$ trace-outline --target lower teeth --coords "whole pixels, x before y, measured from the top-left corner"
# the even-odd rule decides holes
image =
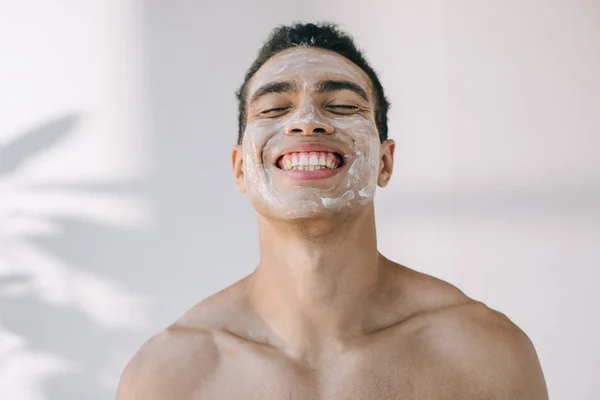
[[[313,171],[324,169],[330,169],[328,170],[335,169],[336,168],[332,168],[324,166],[323,166],[319,168],[313,168],[312,170],[306,167],[295,167],[297,166],[289,168],[284,168],[284,170],[290,170],[309,171]]]

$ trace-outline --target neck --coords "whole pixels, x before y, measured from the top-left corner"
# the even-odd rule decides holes
[[[380,293],[385,280],[382,273],[383,258],[377,250],[373,205],[361,214],[347,218],[343,222],[326,220],[294,222],[270,221],[259,215],[260,264],[250,278],[250,296],[257,311],[271,329],[275,345],[286,347],[295,353],[304,353],[318,349],[324,342],[340,341],[349,336],[356,337],[368,330],[369,311]]]

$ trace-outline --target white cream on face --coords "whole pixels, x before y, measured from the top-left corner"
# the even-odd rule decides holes
[[[248,124],[245,130],[242,147],[246,188],[251,200],[267,210],[271,216],[278,218],[304,218],[342,210],[370,203],[374,196],[378,175],[380,142],[376,126],[373,121],[359,114],[345,115],[335,115],[321,111],[308,93],[302,103],[295,111],[278,118],[268,119],[258,119]],[[298,142],[299,134],[288,135],[290,124],[307,123],[314,121],[333,127],[333,133],[320,137],[312,136],[316,141],[335,144],[344,148],[347,167],[337,175],[325,181],[332,185],[325,187],[320,182],[311,186],[305,181],[293,181],[272,171],[277,168],[269,157],[275,154],[284,147]],[[360,69],[349,61],[331,52],[307,48],[299,48],[274,57],[262,66],[252,79],[247,90],[249,96],[267,82],[290,81],[299,82],[307,93],[320,79],[341,79],[354,82],[365,88],[369,87],[368,79]]]

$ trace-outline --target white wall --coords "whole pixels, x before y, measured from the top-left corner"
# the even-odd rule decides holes
[[[151,164],[147,126],[146,103],[140,13],[135,4],[118,1],[43,1],[24,0],[17,2],[0,2],[0,370],[0,398],[4,400],[65,399],[113,399],[115,382],[130,351],[151,325],[151,298],[128,283],[124,272],[114,273],[116,269],[130,268],[138,275],[141,264],[130,265],[128,261],[139,259],[141,237],[152,222],[152,206],[141,190],[141,180]]]
[[[600,256],[600,164],[594,156],[600,146],[600,4],[592,1],[401,1],[255,2],[228,2],[211,5],[195,1],[28,1],[0,3],[0,114],[0,399],[112,399],[119,371],[145,338],[168,324],[194,303],[250,272],[257,262],[255,219],[251,207],[236,190],[230,173],[229,152],[237,134],[234,92],[263,40],[274,25],[299,20],[335,20],[353,35],[379,73],[392,103],[389,135],[398,142],[395,174],[390,187],[378,193],[377,216],[381,251],[407,266],[450,280],[468,294],[507,314],[529,334],[538,350],[553,399],[593,400],[600,371],[597,272]]]

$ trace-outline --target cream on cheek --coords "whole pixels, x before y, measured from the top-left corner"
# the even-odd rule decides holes
[[[323,205],[332,208],[340,208],[347,204],[347,202],[352,201],[358,204],[366,204],[373,200],[375,193],[379,166],[380,146],[380,142],[377,130],[373,122],[360,116],[353,116],[353,117],[340,120],[333,124],[341,137],[346,137],[352,139],[350,158],[350,164],[346,174],[345,191],[343,195],[338,197],[325,197],[321,198]]]
[[[283,218],[293,218],[304,217],[321,213],[327,210],[338,210],[355,205],[363,205],[372,201],[376,187],[379,159],[380,143],[376,128],[372,122],[358,115],[327,119],[319,116],[322,122],[331,124],[336,130],[328,139],[334,142],[343,143],[348,150],[346,156],[347,170],[340,172],[342,179],[332,178],[332,186],[325,188],[318,188],[307,186],[305,181],[295,183],[291,180],[285,184],[274,181],[272,172],[274,160],[267,159],[266,155],[275,153],[291,140],[286,134],[288,125],[307,115],[317,116],[316,111],[308,112],[300,110],[292,116],[277,122],[270,120],[258,120],[249,125],[245,131],[242,149],[244,160],[244,169],[247,191],[252,200],[269,209],[270,213]]]

